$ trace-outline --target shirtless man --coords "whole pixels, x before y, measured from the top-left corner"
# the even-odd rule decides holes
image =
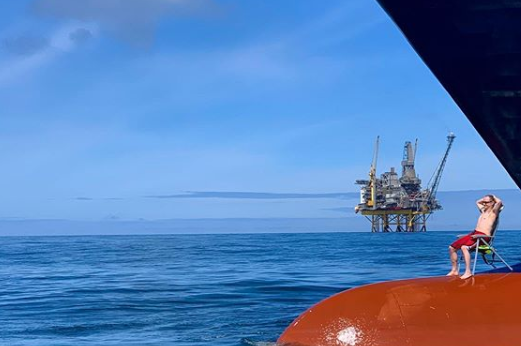
[[[470,269],[470,251],[478,240],[472,237],[475,235],[483,235],[490,236],[498,220],[499,212],[503,204],[499,198],[493,195],[487,195],[476,202],[477,206],[481,213],[479,217],[475,231],[472,232],[458,239],[449,246],[449,252],[452,265],[452,270],[446,275],[451,276],[458,276],[459,274],[457,249],[461,249],[465,263],[465,273],[459,278],[466,279],[472,276],[472,273]],[[490,238],[483,238],[489,243]]]

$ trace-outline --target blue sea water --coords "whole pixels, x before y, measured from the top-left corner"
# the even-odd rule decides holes
[[[443,275],[448,271],[447,246],[459,232],[429,232],[412,234],[331,233],[216,235],[43,237],[0,237],[0,344],[5,345],[224,345],[261,345],[274,342],[288,324],[308,307],[333,294],[352,287],[386,280]],[[521,231],[498,232],[496,244],[506,259],[516,264],[521,258]],[[487,270],[481,262],[477,270]]]

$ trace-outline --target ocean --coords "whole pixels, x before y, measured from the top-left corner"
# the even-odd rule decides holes
[[[212,345],[216,346],[267,345],[273,343],[293,319],[312,305],[333,294],[356,286],[389,280],[444,275],[449,269],[447,247],[460,232],[430,232],[424,233],[381,234],[361,233],[245,234],[120,236],[0,237],[0,345],[168,345],[185,346]],[[521,261],[521,232],[499,230],[495,245],[508,262],[515,263]],[[480,262],[477,271],[489,268]]]

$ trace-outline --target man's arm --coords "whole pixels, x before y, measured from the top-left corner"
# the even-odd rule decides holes
[[[495,200],[495,204],[494,205],[493,210],[495,213],[499,213],[503,205],[503,204],[502,200],[497,197],[498,196],[493,196]]]
[[[483,211],[484,205],[481,203],[484,202],[485,197],[482,197],[482,198],[476,201],[476,205],[477,207],[480,211],[481,212]]]

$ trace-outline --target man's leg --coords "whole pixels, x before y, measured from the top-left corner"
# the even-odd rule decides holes
[[[451,246],[449,246],[449,253],[452,267],[451,271],[446,275],[448,276],[455,276],[459,275],[458,261],[457,250]]]
[[[470,255],[469,246],[462,246],[461,249],[464,258],[465,266],[465,270],[464,274],[459,278],[463,279],[466,279],[472,276],[472,273],[470,269]]]

